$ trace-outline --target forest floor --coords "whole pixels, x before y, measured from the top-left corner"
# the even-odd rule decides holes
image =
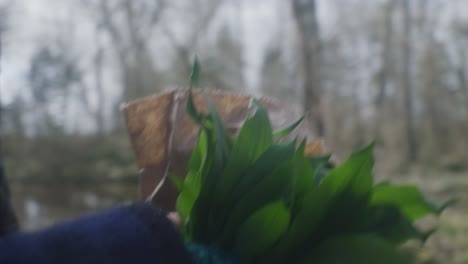
[[[432,201],[443,202],[453,198],[458,199],[458,202],[444,211],[441,215],[439,219],[423,219],[420,224],[423,226],[430,226],[436,224],[438,227],[437,231],[428,239],[424,245],[408,243],[407,248],[414,249],[416,256],[417,262],[423,264],[468,264],[468,171],[451,172],[434,169],[429,169],[421,167],[414,167],[404,172],[393,173],[389,173],[386,178],[396,183],[406,183],[415,184],[421,188],[424,192]]]

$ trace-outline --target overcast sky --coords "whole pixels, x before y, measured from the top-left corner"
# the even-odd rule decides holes
[[[57,25],[69,21],[71,16],[76,22],[77,39],[82,35],[84,40],[90,30],[91,22],[85,16],[78,16],[68,0],[0,0],[0,3],[12,2],[13,6],[9,32],[2,37],[3,51],[1,60],[2,70],[0,77],[0,82],[3,102],[8,103],[13,95],[26,85],[25,73],[29,67],[29,59],[32,52],[37,43],[56,33]],[[242,37],[244,49],[244,60],[246,64],[245,73],[248,88],[256,87],[259,80],[258,72],[261,64],[262,55],[265,49],[269,45],[273,35],[280,31],[289,34],[293,34],[294,23],[288,18],[290,14],[289,1],[281,0],[229,0],[219,17],[229,20],[235,24],[240,23],[238,30]],[[329,0],[318,0],[318,12],[322,35],[333,34],[333,26],[339,18],[331,9]],[[455,15],[467,17],[468,2],[468,0],[446,0],[451,2],[455,8],[440,10],[441,19],[448,19]],[[283,36],[281,45],[287,50],[291,47],[290,36]],[[378,2],[382,0],[334,0],[338,2],[342,1],[353,2]],[[92,45],[91,41],[82,41],[79,45],[84,48],[88,45]],[[237,7],[241,7],[240,15]],[[360,10],[365,13],[370,10]]]
[[[3,51],[1,60],[2,70],[0,77],[0,87],[2,94],[2,101],[7,104],[13,96],[26,85],[25,73],[29,67],[29,59],[35,46],[49,35],[53,35],[57,29],[57,25],[65,21],[69,21],[71,16],[78,21],[78,30],[85,34],[89,25],[86,17],[76,17],[69,1],[59,0],[13,0],[9,32],[2,37]],[[249,87],[256,87],[258,82],[258,74],[263,52],[270,43],[271,37],[283,28],[291,29],[292,25],[283,9],[289,9],[289,2],[282,0],[239,0],[230,2],[223,10],[225,15],[221,15],[224,19],[237,20],[231,22],[241,22],[238,33],[242,34],[244,50],[244,59],[246,66],[244,74]],[[321,22],[327,20],[330,12],[326,12],[326,5],[319,4]],[[287,38],[283,38],[283,46],[291,44],[286,42]],[[242,12],[238,12],[235,5],[240,5]],[[0,0],[1,4],[12,0]],[[83,46],[91,43],[79,43]]]

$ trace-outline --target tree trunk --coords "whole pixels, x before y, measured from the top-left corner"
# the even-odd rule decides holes
[[[467,159],[465,160],[468,160],[468,111],[468,78],[466,75],[466,60],[467,60],[465,51],[464,51],[462,47],[459,52],[462,61],[460,66],[456,68],[456,73],[459,85],[464,94],[466,106],[466,124],[464,125],[465,135],[465,154]]]
[[[381,55],[382,65],[380,70],[377,76],[378,87],[378,91],[375,100],[376,117],[374,123],[374,135],[377,140],[380,140],[381,136],[381,124],[383,124],[382,120],[384,117],[384,108],[389,78],[393,70],[393,63],[392,59],[393,49],[392,43],[394,32],[392,15],[394,10],[395,2],[391,0],[385,4],[382,38],[383,36],[383,41]]]
[[[105,94],[103,84],[103,48],[99,47],[96,54],[94,59],[95,75],[95,85],[97,93],[97,102],[98,100],[95,116],[96,123],[97,127],[97,131],[99,135],[103,135],[105,131]]]
[[[304,101],[303,103],[304,111],[309,114],[309,118],[314,127],[314,132],[319,136],[324,136],[324,124],[321,103],[322,90],[321,73],[321,62],[320,37],[316,11],[316,4],[315,0],[292,0],[293,8],[293,14],[296,21],[299,34],[299,39],[301,47],[301,55],[304,78],[303,86],[304,94]]]
[[[410,0],[403,0],[403,47],[403,69],[402,78],[403,94],[404,98],[403,98],[405,114],[405,124],[407,148],[407,156],[408,162],[413,162],[417,160],[417,146],[415,137],[414,132],[414,124],[413,101],[413,89],[411,79],[411,71],[410,73],[412,58],[411,37],[412,33],[411,28],[411,17]]]
[[[1,97],[0,98],[0,238],[8,233],[18,230],[18,222],[11,203],[9,186],[6,179],[5,172],[3,164],[4,159],[3,156],[3,129],[2,125],[3,117],[3,107]],[[1,37],[1,31],[0,34],[0,59],[2,54]]]
[[[354,135],[352,140],[354,149],[362,147],[365,143],[365,135],[366,133],[362,118],[361,117],[361,109],[360,107],[361,105],[359,101],[358,92],[359,87],[359,83],[356,79],[354,82],[351,87],[352,91],[353,109],[352,108],[353,114],[354,124]]]

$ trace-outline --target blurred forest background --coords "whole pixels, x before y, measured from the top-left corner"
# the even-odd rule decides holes
[[[325,137],[327,146],[340,157],[345,157],[351,150],[377,139],[377,178],[419,184],[431,195],[439,199],[458,195],[463,201],[442,216],[440,230],[417,257],[423,263],[468,263],[468,205],[463,199],[468,187],[468,0],[135,0],[0,0],[0,29],[2,45],[0,81],[2,118],[1,127],[4,158],[16,208],[25,228],[34,229],[65,219],[136,199],[137,169],[119,107],[121,103],[176,87],[186,87],[194,54],[199,54],[206,87],[274,97],[289,104],[298,112],[307,111],[317,134]]]

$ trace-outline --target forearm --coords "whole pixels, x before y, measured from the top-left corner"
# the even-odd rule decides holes
[[[34,233],[23,233],[10,235],[0,240],[0,263],[48,263],[52,264],[57,263],[142,263],[190,263],[191,259],[185,248],[184,243],[173,225],[160,210],[146,204],[137,204],[137,205],[121,207],[58,225],[49,229]]]

